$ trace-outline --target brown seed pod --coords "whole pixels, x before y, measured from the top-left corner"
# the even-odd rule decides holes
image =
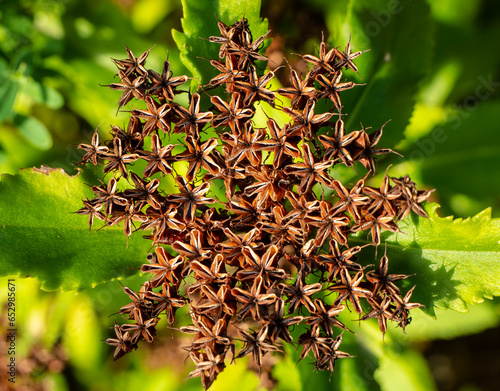
[[[137,58],[127,48],[128,60],[114,60],[121,81],[108,86],[120,92],[119,109],[136,98],[127,130],[112,126],[112,140],[101,146],[96,131],[90,144],[78,145],[85,153],[81,162],[101,166],[108,179],[98,186],[91,187],[96,197],[83,200],[84,207],[76,213],[87,217],[90,230],[96,218],[104,221],[106,226],[122,224],[127,238],[136,230],[148,231],[144,238],[153,242],[154,249],[140,269],[148,279],[139,290],[123,287],[131,301],[118,312],[133,322],[114,327],[116,337],[105,341],[115,347],[114,360],[137,348],[139,342],[153,342],[161,317],[172,328],[184,321],[179,331],[193,335],[191,344],[185,347],[195,366],[188,377],[200,377],[204,388],[208,388],[224,368],[230,351],[234,360],[249,355],[259,370],[266,366],[264,358],[283,351],[279,342],[294,343],[292,329],[300,324],[307,329],[296,341],[302,346],[300,361],[312,352],[316,370],[334,370],[336,359],[351,357],[339,349],[343,332],[350,329],[336,318],[351,306],[362,321],[376,318],[383,336],[390,320],[405,329],[411,319],[409,311],[422,305],[410,302],[414,287],[402,298],[396,282],[407,276],[388,273],[388,258],[385,252],[376,270],[366,271],[363,255],[367,246],[353,245],[351,234],[361,232],[356,241],[368,236],[376,247],[382,242],[382,231],[399,232],[397,222],[413,212],[424,217],[428,216],[421,205],[431,192],[419,190],[409,177],[391,178],[386,174],[379,188],[365,185],[366,176],[353,184],[340,181],[333,168],[340,164],[353,168],[359,161],[371,175],[376,171],[375,157],[394,151],[378,147],[384,125],[373,133],[343,128],[341,93],[357,85],[343,77],[359,70],[353,61],[364,52],[351,52],[350,40],[344,52],[328,46],[323,37],[318,54],[301,56],[312,68],[304,77],[292,69],[290,86],[273,91],[269,86],[275,74],[255,64],[268,59],[260,52],[268,33],[254,40],[246,18],[229,25],[219,21],[220,36],[209,36],[208,41],[219,44],[219,58],[209,62],[220,73],[209,81],[206,90],[222,86],[214,97],[180,90],[189,77],[173,75],[167,58],[160,73],[145,67],[149,50]],[[274,112],[258,122],[261,102],[272,105]],[[320,113],[318,99],[332,100],[331,107]],[[176,97],[184,92],[189,96],[188,108],[181,105]],[[277,93],[291,100],[290,104],[277,105]],[[181,307],[189,308],[184,317],[175,316]]]

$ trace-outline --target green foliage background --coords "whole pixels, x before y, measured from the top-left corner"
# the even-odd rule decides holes
[[[89,191],[85,183],[96,184],[96,173],[87,169],[75,178],[58,171],[48,175],[20,168],[45,165],[62,168],[71,175],[77,174],[73,164],[79,157],[75,144],[88,143],[96,127],[104,138],[112,125],[126,126],[128,112],[116,113],[118,94],[100,85],[112,83],[116,71],[109,58],[125,58],[125,43],[136,55],[156,45],[148,58],[148,66],[159,71],[167,53],[174,73],[206,78],[208,74],[199,56],[215,58],[201,38],[217,33],[215,13],[228,24],[246,10],[256,37],[266,31],[266,21],[259,20],[260,1],[239,1],[228,7],[224,1],[163,1],[3,0],[0,6],[0,173],[5,174],[0,181],[0,275],[16,275],[17,290],[18,355],[25,358],[33,346],[52,347],[59,342],[68,353],[67,369],[61,373],[42,371],[31,374],[31,382],[47,385],[52,390],[148,388],[162,390],[200,390],[199,379],[183,380],[187,375],[182,356],[168,355],[175,348],[169,334],[176,332],[165,328],[153,349],[145,346],[115,363],[111,359],[111,350],[100,341],[111,335],[109,316],[128,300],[117,281],[104,282],[120,276],[131,288],[143,280],[133,268],[142,263],[149,244],[132,235],[129,247],[119,227],[89,234],[85,219],[72,214]],[[278,0],[262,2],[261,17],[266,18],[277,49],[293,59],[292,53],[314,53],[323,33],[329,44],[343,47],[351,37],[354,50],[372,50],[359,58],[360,77],[355,82],[368,84],[346,93],[343,103],[349,115],[345,125],[352,131],[360,124],[377,128],[390,118],[381,143],[402,153],[405,158],[393,157],[379,162],[379,174],[391,163],[391,176],[409,174],[421,187],[436,188],[435,199],[442,207],[435,216],[435,205],[429,205],[433,226],[417,219],[405,221],[404,235],[385,235],[391,257],[400,272],[419,272],[415,297],[426,305],[425,311],[416,311],[405,336],[400,329],[390,329],[383,342],[375,321],[359,324],[351,319],[343,319],[360,337],[345,334],[342,348],[358,358],[339,361],[331,380],[326,373],[315,373],[307,363],[295,364],[298,354],[293,351],[276,365],[277,390],[339,389],[346,390],[438,389],[481,389],[483,383],[447,385],[434,376],[422,353],[431,342],[475,334],[500,325],[499,299],[483,300],[500,295],[498,280],[500,195],[500,137],[497,129],[500,110],[500,53],[496,47],[500,33],[500,6],[485,0],[408,1],[356,0],[334,2],[327,0]],[[259,379],[242,362],[228,367],[213,385],[213,390],[230,390],[237,379],[242,391],[259,389]],[[355,179],[351,170],[336,173],[344,183]],[[53,270],[39,266],[38,258],[50,263]],[[450,215],[471,219],[463,221],[441,218]],[[117,268],[112,275],[105,275],[110,266]],[[79,269],[90,270],[82,280]],[[43,289],[69,292],[46,292],[39,289],[43,280]],[[193,89],[200,79],[192,79]],[[38,280],[18,277],[37,276]]]

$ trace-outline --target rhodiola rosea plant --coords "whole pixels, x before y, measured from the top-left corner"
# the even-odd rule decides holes
[[[239,134],[230,127],[225,129],[223,124],[217,128],[213,125],[222,112],[212,100],[217,96],[216,103],[231,105],[230,98],[238,93],[241,106],[248,96],[244,87],[248,87],[253,68],[243,66],[245,60],[241,60],[242,73],[235,78],[239,86],[233,91],[225,91],[226,80],[220,89],[211,89],[206,86],[220,81],[215,74],[210,75],[208,69],[214,65],[223,65],[227,68],[226,62],[219,59],[220,45],[200,38],[208,38],[216,34],[199,34],[188,28],[197,25],[186,16],[185,25],[186,39],[180,48],[187,58],[193,60],[200,56],[206,57],[197,64],[194,82],[205,86],[187,92],[189,80],[180,75],[172,75],[170,82],[185,82],[173,87],[172,92],[180,92],[177,99],[190,101],[185,105],[173,103],[166,98],[169,92],[150,93],[154,88],[154,80],[170,76],[168,70],[151,70],[143,64],[145,73],[133,71],[129,73],[138,84],[128,90],[132,96],[135,90],[145,102],[135,96],[122,110],[128,110],[133,118],[126,132],[117,127],[113,128],[113,140],[105,143],[88,143],[88,147],[101,147],[96,152],[96,163],[103,163],[109,172],[104,178],[105,184],[94,183],[91,193],[77,186],[68,192],[86,194],[88,198],[84,202],[85,210],[90,211],[88,207],[95,207],[95,222],[102,218],[109,224],[99,231],[99,235],[114,235],[114,239],[109,241],[108,253],[90,255],[90,262],[71,263],[66,260],[59,261],[59,268],[56,272],[47,265],[39,266],[36,261],[32,263],[31,270],[28,274],[38,276],[46,282],[46,287],[58,289],[84,288],[120,275],[113,270],[119,263],[112,260],[116,253],[133,251],[138,262],[144,263],[145,280],[150,280],[150,288],[147,282],[141,292],[138,287],[130,286],[124,290],[131,296],[132,304],[122,309],[126,316],[134,318],[125,326],[114,326],[117,333],[126,340],[122,347],[133,349],[138,341],[154,337],[154,331],[167,326],[174,318],[176,305],[183,305],[183,310],[191,314],[191,325],[174,323],[173,327],[183,327],[182,331],[193,333],[192,345],[186,347],[195,364],[192,370],[192,376],[200,376],[207,386],[223,366],[223,357],[227,366],[233,357],[251,356],[258,363],[260,357],[264,361],[271,355],[284,356],[277,350],[291,352],[290,346],[295,345],[298,350],[296,361],[302,353],[313,360],[317,369],[332,369],[336,358],[358,354],[340,340],[358,337],[342,327],[348,324],[344,319],[365,319],[368,324],[374,324],[383,331],[377,335],[381,339],[386,327],[406,326],[410,318],[406,311],[398,311],[396,294],[390,290],[377,288],[372,277],[383,270],[383,265],[389,265],[389,274],[399,274],[400,280],[394,283],[404,301],[407,293],[414,294],[406,298],[425,305],[425,310],[431,312],[434,305],[458,308],[464,302],[473,302],[485,296],[497,295],[498,287],[492,275],[493,254],[498,252],[494,238],[498,228],[497,220],[490,220],[486,212],[471,220],[462,222],[439,218],[435,213],[435,205],[424,205],[423,212],[419,207],[419,202],[415,203],[408,218],[401,220],[405,214],[402,192],[398,190],[397,177],[392,176],[390,168],[384,179],[371,180],[366,174],[370,171],[370,160],[359,159],[361,155],[358,137],[373,134],[393,115],[388,107],[383,120],[379,122],[364,121],[362,114],[356,114],[366,126],[373,125],[375,129],[364,128],[350,120],[354,112],[353,107],[345,103],[344,97],[355,91],[370,88],[371,82],[366,78],[367,86],[354,86],[366,81],[361,65],[358,70],[363,77],[363,81],[348,83],[357,76],[354,71],[343,66],[338,69],[331,65],[332,73],[320,71],[309,82],[305,73],[296,75],[295,81],[305,89],[305,96],[313,99],[307,108],[311,111],[314,102],[314,114],[329,118],[310,130],[310,135],[304,134],[302,129],[285,147],[293,154],[282,153],[282,162],[276,157],[281,146],[273,143],[272,134],[294,126],[298,120],[290,114],[304,113],[309,99],[304,99],[302,103],[297,99],[293,108],[293,91],[262,85],[267,103],[274,103],[275,110],[265,110],[270,118],[265,118],[257,125],[259,113],[265,104],[261,102],[240,107],[242,122],[251,121],[252,128],[261,149],[252,163],[254,150],[243,153],[241,160],[228,168],[233,169],[244,168],[239,173],[242,177],[234,177],[234,190],[223,184],[226,178],[217,176],[221,174],[220,166],[222,161],[230,160],[240,144],[233,146],[229,141],[237,142],[246,129],[244,122]],[[57,204],[57,200],[49,196],[70,183],[78,183],[76,178],[70,178],[57,171],[44,170],[44,173],[25,172],[13,182],[5,181],[3,189],[7,193],[16,183],[41,195],[46,191],[49,210],[52,203]],[[193,127],[199,130],[199,138],[181,133],[181,127],[176,127],[182,120],[182,108],[187,109],[193,101],[197,102],[196,92],[198,93],[201,113],[212,113],[211,126]],[[176,196],[182,196],[179,187],[180,178],[185,178],[187,184],[193,184],[193,190],[207,182],[211,183],[210,188],[203,196],[219,201],[212,209],[214,202],[196,204],[196,211],[192,207],[193,218]],[[246,198],[253,197],[259,200],[261,213],[255,213],[255,224],[234,223],[236,212],[227,209],[234,197]],[[347,52],[346,45],[349,40],[338,42],[318,37],[318,51],[304,56],[305,61],[310,60],[310,72],[316,65],[314,61],[328,54],[334,64],[340,62],[339,56]],[[208,265],[217,265],[214,261],[217,255],[222,255],[226,269],[217,271],[221,278],[207,284],[206,281],[184,282],[186,275],[196,276],[196,267],[203,272]],[[322,218],[321,207],[329,208],[341,223],[345,223],[344,214],[350,221],[345,225],[340,225],[340,232],[335,231],[336,224],[332,224],[332,233],[321,243],[320,226],[314,225]],[[325,81],[322,76],[333,80],[340,70],[342,76],[338,83],[347,83],[346,89],[352,87],[351,91],[338,91],[340,113],[334,99],[317,97],[325,91],[320,81]],[[251,34],[250,45],[267,32],[251,19],[252,15],[238,13],[231,17],[224,17],[226,33],[232,28],[237,30],[243,16],[248,16]],[[394,217],[390,221],[398,225],[392,229],[400,231],[392,233],[383,228],[378,232],[372,225],[355,231],[356,224],[369,217],[377,214]],[[320,140],[327,141],[340,133],[342,124],[346,143],[344,154],[334,158],[325,159],[327,148]],[[170,226],[163,232],[154,224],[157,202],[161,205],[168,205],[171,213],[177,208],[177,213],[170,216],[180,222],[170,221],[175,227]],[[264,300],[261,306],[256,306],[241,317],[245,302],[238,300],[238,293],[247,292],[251,293],[252,287],[263,292]],[[278,177],[278,185],[253,194],[247,189],[262,182],[258,174],[267,174],[270,169],[283,172]],[[341,210],[340,184],[351,193],[359,190],[359,220],[355,208]],[[319,169],[325,163],[324,176],[319,176],[326,184],[314,176],[309,185],[298,172],[304,171],[308,149],[311,154],[310,162]],[[158,109],[165,105],[166,116],[170,121],[170,130],[166,132],[162,129],[163,123],[155,124],[146,117],[153,106]],[[169,275],[173,279],[158,283],[163,276],[150,272],[159,270],[161,256],[170,262],[174,260],[180,270]],[[337,179],[335,170],[346,164],[342,157],[349,163],[349,157],[353,159],[349,170],[355,170],[359,176],[351,183]],[[347,277],[359,284],[358,295],[348,295],[342,298],[338,290],[328,288],[343,284]],[[202,244],[200,248],[206,254],[199,254],[201,259],[190,259],[188,255],[177,259],[181,245],[196,247],[197,235]],[[128,150],[124,133],[135,134],[137,128],[141,128],[141,135],[149,121],[149,135]],[[374,198],[370,196],[370,191],[383,191],[381,184],[393,195],[400,194],[375,208]],[[227,247],[231,239],[242,241],[246,233],[253,231],[252,241],[242,246],[242,253],[235,255],[227,252],[236,250]],[[75,251],[85,254],[96,235],[94,229],[91,235],[75,240]],[[310,296],[293,301],[293,293],[286,288],[294,288],[301,283],[309,288]],[[310,207],[303,211],[304,221],[292,216],[287,218],[295,208],[292,199],[297,203],[310,202]],[[341,252],[341,258],[350,261],[350,268],[340,265],[337,269],[330,263],[336,250]],[[189,49],[199,44],[215,47],[211,55],[200,52],[190,57]],[[381,324],[367,318],[374,306],[382,307],[387,304],[386,312],[379,312]],[[153,145],[158,146],[155,151],[166,154],[166,166],[159,159],[156,167],[146,159],[152,157],[155,149]],[[321,324],[317,316],[320,311],[332,313],[332,332],[326,323]],[[119,90],[131,81],[126,74],[118,80],[111,81],[111,87]],[[385,136],[395,126],[393,120],[385,126],[377,148],[385,147]],[[265,63],[257,62],[255,67],[256,81],[269,73],[265,69]],[[116,199],[96,201],[102,190],[118,192]],[[216,297],[219,291],[226,291],[229,299],[215,306],[210,297]],[[279,311],[283,311],[285,328],[278,328],[273,333],[271,325],[276,324],[275,316],[281,316]],[[73,215],[76,227],[88,229],[82,216]],[[165,294],[173,294],[170,306],[160,311]],[[207,151],[198,161],[194,157],[196,149],[204,144]],[[248,338],[261,338],[261,351],[253,348]],[[120,71],[127,73],[127,60],[116,60]],[[384,157],[382,153],[375,160],[374,171],[384,174],[385,169],[380,169],[377,164]],[[234,45],[229,45],[232,50],[228,53],[237,57],[241,48],[235,49]],[[164,176],[162,171],[150,173],[160,167],[172,172]],[[325,105],[325,99],[329,104],[328,110],[319,111],[318,106]],[[404,182],[417,192],[418,186],[413,186],[408,177]],[[169,178],[177,179],[175,187],[167,185]],[[447,270],[452,264],[454,275],[438,272]],[[369,51],[353,61],[356,66],[358,59],[372,55]],[[479,239],[473,243],[466,239],[474,234]],[[315,338],[320,340],[308,350],[307,346]],[[24,271],[25,266],[21,263],[12,269]],[[217,26],[215,18],[209,18],[208,23]],[[146,232],[130,232],[142,226]],[[114,161],[125,155],[124,164]],[[356,357],[338,361],[356,362]],[[234,266],[226,260],[234,255]],[[286,328],[290,331],[291,344],[285,343],[289,340]],[[213,143],[213,138],[218,139],[217,146],[211,148]],[[206,229],[207,223],[217,225],[211,229]],[[119,355],[126,352],[120,348],[115,351]],[[487,249],[491,254],[482,254],[481,249]],[[286,93],[291,94],[291,101],[286,100]],[[341,369],[356,364],[342,364]],[[337,368],[333,377],[341,376]],[[152,196],[146,195],[140,183]],[[53,212],[56,216],[60,211],[53,207]],[[456,253],[466,248],[465,255]],[[141,328],[140,321],[150,326]],[[118,239],[130,239],[128,250],[126,241]],[[158,250],[149,250],[154,243]],[[215,246],[209,243],[207,237],[215,242]],[[265,167],[258,172],[252,170],[256,168]],[[311,258],[306,263],[301,257]],[[120,103],[127,99],[124,93]],[[406,331],[411,334],[411,324]],[[393,209],[389,214],[384,208]],[[164,239],[157,239],[164,232]],[[152,236],[143,240],[142,235]],[[352,44],[355,48],[356,40],[352,39]],[[241,157],[237,157],[229,163],[235,162]],[[384,325],[384,319],[388,319],[388,325]],[[110,81],[97,80],[102,84]],[[217,31],[218,36],[223,35],[222,31]],[[338,315],[333,315],[344,306]],[[146,262],[145,255],[151,253]],[[185,144],[171,148],[175,144]],[[269,261],[264,269],[264,261]],[[261,200],[267,196],[270,200]],[[189,226],[196,223],[198,227]],[[123,262],[127,265],[136,264]],[[270,352],[265,354],[267,348]],[[299,249],[305,249],[303,253]]]
[[[188,377],[200,377],[204,388],[208,388],[229,362],[248,355],[261,371],[265,354],[280,351],[283,343],[296,344],[301,349],[300,360],[311,354],[315,370],[334,370],[336,359],[352,357],[339,349],[344,331],[352,332],[337,318],[345,310],[354,311],[362,321],[376,317],[382,335],[387,331],[387,322],[394,322],[404,330],[411,320],[410,310],[423,306],[411,300],[415,285],[402,293],[399,282],[410,276],[390,273],[386,250],[375,267],[357,262],[367,245],[380,246],[382,230],[401,233],[398,223],[413,213],[425,219],[430,218],[422,205],[432,192],[419,189],[408,175],[394,179],[386,172],[378,189],[365,184],[367,175],[348,188],[331,172],[339,164],[355,169],[357,162],[372,176],[376,170],[375,157],[394,152],[379,146],[385,124],[369,134],[365,128],[346,132],[342,115],[346,114],[341,98],[344,91],[360,86],[343,78],[345,72],[359,72],[355,61],[363,52],[352,52],[350,40],[343,50],[320,43],[317,55],[301,55],[311,68],[304,76],[291,69],[289,88],[268,89],[275,72],[263,71],[267,59],[261,52],[269,31],[254,39],[246,17],[228,24],[218,21],[219,35],[204,38],[219,46],[217,59],[205,59],[219,72],[204,85],[190,91],[182,89],[189,77],[172,75],[167,58],[160,73],[145,67],[149,50],[137,57],[127,48],[128,59],[114,59],[120,80],[108,86],[122,92],[118,105],[119,109],[134,99],[145,101],[146,108],[133,108],[127,130],[112,127],[113,140],[102,146],[96,131],[90,145],[79,145],[86,152],[81,163],[104,164],[103,173],[114,175],[100,186],[92,186],[95,197],[84,201],[85,206],[77,212],[89,216],[90,228],[97,218],[109,226],[123,222],[125,236],[131,236],[134,221],[139,223],[137,230],[152,230],[144,239],[151,239],[155,248],[140,271],[152,275],[138,291],[123,287],[132,301],[118,310],[132,322],[114,325],[116,336],[105,341],[115,347],[115,360],[136,349],[141,341],[153,343],[162,316],[173,327],[177,309],[188,305],[192,324],[180,327],[181,332],[195,335],[186,349],[195,366]],[[269,114],[265,127],[258,127],[254,121],[256,111],[262,102],[290,117],[281,125]],[[173,193],[162,190],[160,178],[171,175],[176,182]],[[129,168],[141,159],[147,163],[141,175]],[[316,104],[323,99],[331,105],[322,112],[315,111]],[[188,108],[175,101],[180,94],[188,94]],[[118,182],[126,180],[133,186],[118,192]],[[201,111],[204,96],[212,102],[208,111]],[[185,148],[175,155],[173,138]],[[295,342],[290,330],[303,328]],[[355,245],[368,234],[372,243]],[[183,163],[189,164],[184,174],[177,173]]]
[[[345,71],[358,72],[355,61],[363,52],[352,52],[350,41],[342,51],[321,41],[318,55],[302,56],[312,67],[303,77],[291,69],[291,86],[273,91],[267,87],[274,76],[273,71],[259,72],[257,62],[264,68],[267,58],[259,52],[269,32],[254,39],[247,19],[243,18],[228,25],[218,21],[220,35],[208,37],[209,42],[219,45],[219,58],[208,61],[220,72],[198,91],[192,93],[181,89],[189,77],[172,75],[167,58],[161,74],[145,67],[149,50],[137,57],[128,49],[128,58],[115,61],[120,81],[108,86],[121,92],[119,109],[135,98],[145,102],[146,108],[133,108],[127,131],[113,126],[113,140],[102,146],[96,131],[90,145],[79,145],[86,152],[81,163],[104,164],[104,174],[112,174],[106,183],[92,187],[95,197],[84,201],[84,207],[77,213],[89,216],[90,228],[97,219],[109,226],[123,222],[125,236],[131,236],[134,222],[139,222],[137,230],[147,230],[155,248],[140,271],[152,275],[137,292],[126,286],[124,291],[132,301],[118,310],[132,322],[115,326],[116,336],[105,341],[115,347],[115,360],[136,349],[141,341],[152,343],[162,317],[172,327],[178,308],[188,305],[192,323],[179,330],[194,335],[191,345],[185,347],[196,366],[188,377],[200,376],[204,387],[208,388],[229,361],[249,355],[260,370],[266,353],[280,351],[280,343],[294,343],[289,329],[302,324],[304,331],[295,342],[301,347],[300,359],[313,354],[316,369],[333,371],[337,359],[351,356],[339,349],[344,331],[352,332],[336,317],[345,310],[356,312],[361,320],[376,318],[383,335],[389,322],[394,322],[404,330],[411,320],[410,310],[422,306],[410,300],[415,286],[402,292],[397,282],[406,279],[407,275],[389,273],[389,260],[384,253],[375,268],[357,263],[357,255],[367,246],[351,245],[350,234],[370,235],[372,246],[379,247],[382,231],[399,232],[398,223],[412,213],[429,218],[422,205],[432,192],[419,189],[409,177],[392,178],[386,173],[379,189],[365,185],[366,175],[348,188],[329,171],[338,164],[354,168],[358,162],[370,174],[376,174],[375,156],[394,152],[379,146],[385,124],[370,134],[364,128],[350,132],[344,129],[342,91],[357,87],[355,83],[342,81]],[[254,121],[255,111],[262,101],[290,117],[282,126],[270,117],[265,128],[257,127]],[[174,192],[166,193],[161,186],[160,177],[173,175],[176,186]],[[325,112],[315,111],[316,102],[323,99],[329,101],[331,107]],[[141,174],[135,173],[130,166],[142,159],[147,164]],[[188,93],[189,108],[175,102],[176,96]],[[207,94],[213,110],[202,111],[200,101]],[[178,163],[189,163],[185,174],[178,174]],[[222,95],[210,95],[210,89],[223,86]],[[175,155],[173,138],[185,148]],[[128,181],[126,190],[118,191],[118,182]],[[224,195],[217,197],[215,189],[222,184]],[[280,102],[280,97],[290,98],[289,104]],[[209,127],[214,137],[207,136]]]

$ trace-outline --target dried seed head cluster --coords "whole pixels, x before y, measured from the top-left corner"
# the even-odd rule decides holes
[[[367,231],[375,246],[379,246],[381,230],[398,231],[397,222],[412,212],[427,217],[421,205],[431,192],[418,190],[409,177],[391,178],[386,174],[379,189],[365,185],[366,176],[350,188],[331,175],[331,168],[340,163],[352,168],[359,162],[371,174],[375,173],[375,156],[394,152],[377,146],[384,126],[369,135],[365,129],[346,132],[341,116],[341,94],[357,84],[342,81],[344,71],[359,71],[353,61],[361,52],[352,53],[349,42],[344,52],[321,42],[318,56],[301,56],[313,66],[303,78],[291,69],[291,86],[273,91],[268,88],[273,72],[260,75],[256,63],[267,59],[260,53],[265,37],[253,39],[246,20],[242,19],[229,26],[219,21],[220,36],[208,38],[220,45],[219,58],[209,61],[220,73],[205,86],[205,92],[219,86],[223,94],[210,96],[211,110],[203,112],[200,93],[190,94],[188,109],[175,102],[179,87],[189,79],[185,76],[173,77],[167,59],[161,75],[144,67],[149,51],[136,58],[128,48],[128,60],[116,60],[120,82],[108,86],[123,93],[118,103],[119,109],[134,98],[145,102],[146,108],[132,110],[127,130],[112,127],[113,140],[102,146],[96,131],[90,145],[79,145],[86,152],[82,163],[103,164],[105,172],[113,175],[105,184],[91,187],[96,198],[84,200],[84,206],[78,213],[89,216],[89,226],[97,218],[109,226],[122,222],[127,237],[135,228],[151,232],[145,237],[153,241],[155,249],[140,270],[152,277],[137,291],[123,287],[132,302],[118,310],[133,323],[115,326],[116,337],[105,341],[115,347],[115,359],[135,349],[140,341],[153,342],[160,317],[173,325],[177,308],[188,305],[193,324],[181,327],[179,331],[193,335],[192,344],[186,348],[195,366],[188,377],[201,377],[203,387],[208,388],[223,369],[230,353],[233,360],[249,355],[260,370],[265,353],[281,351],[281,343],[296,343],[301,349],[300,359],[312,355],[316,369],[333,371],[336,360],[350,355],[338,350],[347,327],[337,318],[342,311],[352,308],[362,320],[377,318],[381,332],[385,333],[389,320],[404,328],[410,323],[409,310],[421,306],[410,302],[413,288],[403,295],[396,283],[408,276],[388,273],[388,256],[381,257],[377,270],[368,270],[357,262],[356,256],[363,248],[349,245],[349,233]],[[287,114],[290,121],[282,125],[270,117],[265,128],[256,127],[253,121],[257,103],[262,101]],[[160,185],[164,176],[174,177],[177,193],[165,194]],[[322,99],[331,100],[331,111],[316,113],[316,102]],[[298,324],[305,332],[295,342],[289,330]],[[174,154],[175,145],[168,142],[176,137],[184,146],[184,151]],[[142,160],[146,166],[141,174],[133,171],[132,165]],[[290,98],[290,105],[284,107],[277,95]],[[182,165],[188,168],[185,175],[176,174]],[[118,182],[128,186],[128,190],[118,191]],[[331,189],[331,196],[324,197],[324,189]],[[226,197],[216,191],[222,186]],[[214,208],[216,201],[225,208]]]

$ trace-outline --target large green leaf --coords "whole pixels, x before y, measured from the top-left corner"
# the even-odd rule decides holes
[[[401,232],[384,236],[387,246],[387,255],[389,259],[390,273],[403,273],[412,274],[407,283],[417,285],[411,300],[425,304],[427,313],[434,314],[434,307],[449,308],[463,312],[467,312],[467,304],[482,303],[486,297],[500,296],[500,241],[500,219],[492,219],[490,208],[473,217],[465,219],[442,218],[437,215],[438,204],[433,203],[426,206],[430,220],[413,216],[409,217],[399,224]],[[384,248],[380,245],[378,259]],[[364,260],[368,263],[374,263],[372,258]],[[357,241],[365,243],[365,239],[356,238]]]
[[[103,282],[133,274],[144,261],[151,244],[139,235],[131,235],[129,245],[121,227],[114,226],[95,231],[89,235],[87,218],[73,213],[83,206],[81,201],[84,196],[92,196],[90,189],[84,184],[82,175],[70,176],[60,169],[45,169],[22,169],[17,176],[4,175],[0,183],[0,276],[13,275],[37,277],[42,283],[42,288],[46,290],[84,290]]]
[[[216,70],[212,67],[207,59],[218,59],[219,44],[210,43],[207,39],[211,36],[221,36],[217,26],[217,19],[229,26],[243,17],[247,18],[254,39],[267,33],[267,21],[260,18],[261,0],[212,0],[203,1],[191,0],[182,0],[184,15],[182,21],[183,33],[175,30],[172,31],[173,37],[181,53],[181,60],[192,74],[193,78],[191,89],[195,90],[200,85],[207,84],[209,80],[216,75]]]
[[[371,49],[356,60],[361,77],[357,77],[352,71],[345,71],[345,77],[367,84],[342,93],[343,112],[347,114],[346,121],[346,129],[350,131],[360,128],[360,123],[367,127],[378,128],[388,120],[392,119],[384,130],[384,135],[380,144],[392,148],[403,136],[403,131],[407,125],[411,116],[420,82],[429,70],[433,47],[433,25],[428,4],[424,1],[406,2],[390,2],[379,0],[358,0],[346,2],[333,2],[325,11],[327,24],[331,34],[328,41],[331,45],[343,47],[351,39],[352,51]]]

